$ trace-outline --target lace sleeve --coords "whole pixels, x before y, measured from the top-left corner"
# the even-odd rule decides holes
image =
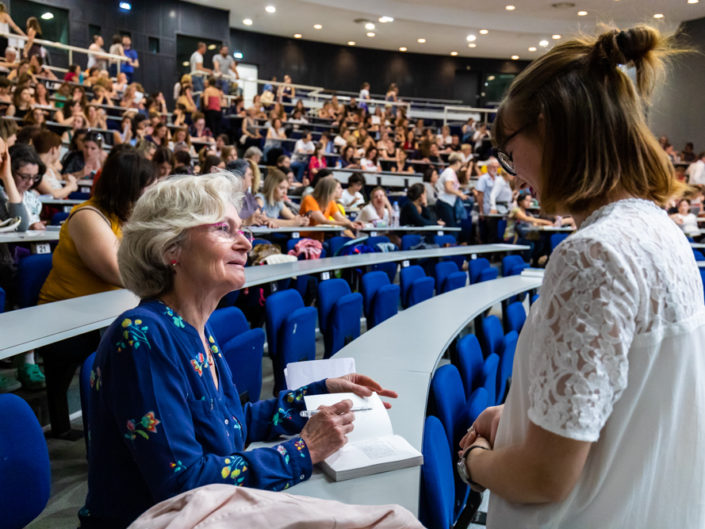
[[[535,424],[558,435],[582,441],[596,441],[616,402],[627,384],[628,364],[627,354],[635,334],[637,305],[637,282],[624,257],[612,248],[597,240],[576,236],[565,241],[554,251],[544,278],[536,322],[534,349],[531,353],[528,418]]]

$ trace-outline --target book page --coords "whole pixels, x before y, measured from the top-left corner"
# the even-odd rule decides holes
[[[410,445],[406,440],[399,436],[394,435],[365,440],[354,443],[349,443],[325,460],[326,464],[336,472],[342,472],[353,469],[389,462],[399,461],[417,457],[422,455]]]
[[[314,395],[303,396],[308,410],[316,410],[320,405],[329,406],[345,399],[350,399],[353,403],[353,408],[373,408],[368,411],[355,412],[354,430],[347,435],[348,443],[352,443],[368,439],[374,439],[383,436],[393,436],[393,429],[387,412],[379,396],[375,393],[366,398],[362,398],[352,393],[332,393],[334,394]]]
[[[354,358],[332,358],[328,359],[307,361],[288,363],[284,371],[287,388],[293,390],[325,378],[333,378],[356,372],[355,363]]]

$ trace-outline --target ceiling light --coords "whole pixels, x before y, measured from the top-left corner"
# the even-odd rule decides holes
[[[700,1],[698,0],[688,0],[688,4],[696,4]]]
[[[120,3],[119,1],[119,6],[120,10],[125,11],[131,11],[132,7],[131,3],[126,1],[121,1]]]
[[[452,56],[456,56],[458,55],[458,51],[454,51],[456,50],[450,52],[451,57]]]
[[[188,67],[190,66],[190,62],[188,61],[183,61],[181,66]]]
[[[270,14],[274,14],[276,11],[276,7],[273,5],[268,5],[265,7],[265,11]]]
[[[506,5],[505,8],[505,10],[510,11],[512,11],[516,9],[517,8],[513,5]]]
[[[401,52],[406,52],[408,48],[403,46],[399,48],[400,53]]]
[[[300,39],[302,38],[302,34],[298,33],[297,33],[292,36],[296,39]]]
[[[585,16],[589,13],[587,11],[581,10],[582,11],[578,11],[577,14],[579,16]]]
[[[243,57],[244,56],[242,52],[240,51],[236,51],[233,53],[233,57],[236,59],[241,60]]]
[[[418,38],[417,41],[418,43],[422,44],[426,43],[426,39],[424,38]]]
[[[318,30],[322,29],[323,26],[320,24],[314,24],[313,27],[314,29]]]
[[[480,28],[479,33],[483,35],[486,35],[490,32],[486,29],[481,29]]]
[[[553,36],[552,34],[552,39],[557,40],[561,39],[562,37],[562,35],[558,34],[554,34]]]
[[[477,44],[475,43],[469,43],[468,46],[469,48],[473,48],[477,47]]]
[[[377,20],[381,23],[390,23],[394,21],[394,18],[389,16],[382,16]]]
[[[356,42],[354,41],[348,41],[347,44],[349,46],[355,46],[356,44]]]
[[[528,48],[528,51],[531,52],[536,52],[537,50],[537,48],[533,46],[532,46]]]
[[[547,47],[549,44],[549,42],[548,41],[544,39],[539,42],[539,46],[543,47]]]
[[[253,25],[253,20],[250,18],[246,18],[242,20],[242,23],[247,26],[249,26]]]
[[[664,16],[662,13],[657,13],[653,15],[653,18],[657,19],[661,19],[665,17]]]
[[[477,38],[478,37],[474,34],[469,34],[466,36],[466,40],[469,42],[474,42]]]
[[[487,81],[492,81],[496,79],[495,75],[490,75],[487,77]]]
[[[366,35],[367,37],[371,37],[369,38],[375,37],[376,34],[373,32],[367,32]]]
[[[211,51],[216,49],[216,44],[212,44],[208,45],[207,49]]]
[[[44,20],[52,20],[54,17],[53,13],[49,12],[46,12],[42,14],[40,18]]]
[[[513,60],[518,60],[520,57],[517,55],[512,55],[511,58]]]
[[[371,22],[367,22],[364,26],[366,30],[371,31],[375,29],[375,24]]]

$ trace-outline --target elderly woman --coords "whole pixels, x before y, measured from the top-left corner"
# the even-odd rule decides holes
[[[176,177],[156,185],[140,199],[127,226],[118,253],[123,283],[142,298],[139,306],[122,314],[105,333],[95,359],[89,421],[89,490],[85,507],[80,514],[83,528],[125,527],[142,512],[159,501],[205,484],[222,483],[272,490],[283,490],[311,477],[312,466],[343,446],[346,434],[354,428],[350,400],[323,408],[308,421],[300,416],[304,395],[350,391],[363,396],[375,391],[390,398],[397,395],[361,374],[322,380],[293,391],[282,391],[277,398],[242,405],[230,371],[207,322],[223,295],[244,286],[246,257],[251,247],[251,235],[243,230],[236,206],[242,197],[239,184],[228,174]],[[294,436],[273,447],[243,451],[251,441],[276,439],[282,435]]]
[[[702,282],[687,239],[660,207],[680,190],[672,165],[647,126],[643,103],[653,90],[670,44],[657,30],[642,26],[623,31],[613,30],[594,38],[585,37],[558,45],[527,67],[512,83],[494,121],[499,160],[507,172],[516,174],[536,190],[546,213],[572,214],[580,229],[554,249],[537,299],[518,340],[511,387],[505,405],[486,409],[460,444],[463,450],[457,469],[468,483],[491,490],[487,527],[545,528],[705,527],[705,454],[699,441],[705,438],[705,355],[705,311]],[[636,68],[635,85],[627,75],[624,67]]]

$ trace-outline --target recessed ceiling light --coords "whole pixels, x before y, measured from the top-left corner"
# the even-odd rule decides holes
[[[533,46],[532,46],[528,48],[528,51],[531,52],[536,52],[537,48]]]
[[[249,26],[253,25],[253,20],[250,18],[246,18],[242,20],[242,23],[247,26]]]
[[[314,29],[318,30],[322,29],[323,26],[320,24],[314,24],[313,27]]]
[[[585,16],[589,13],[587,11],[583,10],[579,11],[577,13],[578,16]]]
[[[688,0],[688,4],[696,4],[700,1],[698,0]]]
[[[539,42],[539,46],[543,47],[547,47],[549,44],[549,42],[548,41],[544,39]]]
[[[512,11],[516,9],[516,7],[515,6],[510,4],[505,6],[505,10],[510,11]]]
[[[479,33],[483,35],[486,35],[490,32],[486,29],[481,29],[480,28]]]
[[[356,42],[354,41],[348,41],[347,44],[349,46],[355,46],[356,44]]]
[[[377,20],[381,23],[390,23],[394,21],[394,18],[390,16],[382,16]]]
[[[265,7],[265,11],[270,14],[274,14],[276,11],[276,7],[273,5],[268,5]]]
[[[216,45],[215,44],[212,44],[208,45],[207,49],[210,50],[214,50],[216,49]]]
[[[557,40],[561,39],[562,37],[562,35],[558,34],[554,34],[553,36],[552,34],[552,39]]]
[[[456,56],[458,55],[458,51],[454,51],[456,50],[450,52],[451,57],[452,56]]]
[[[487,77],[487,81],[492,81],[496,79],[495,75],[490,75]]]
[[[399,48],[400,53],[401,52],[406,52],[408,48],[403,46]]]
[[[469,48],[473,48],[477,47],[477,44],[475,43],[469,43],[468,46]]]
[[[49,12],[46,12],[42,14],[40,18],[44,20],[52,20],[54,17],[53,13]]]
[[[190,66],[190,62],[188,61],[183,61],[182,64],[182,66],[186,67]]]
[[[292,36],[296,39],[300,39],[302,38],[302,34],[298,33],[297,33]]]
[[[476,41],[477,37],[475,34],[469,34],[466,36],[466,40],[469,42],[473,42]]]
[[[520,57],[517,55],[512,55],[511,58],[513,60],[518,60]]]
[[[367,22],[364,26],[366,30],[371,31],[375,29],[375,24],[371,22]]]
[[[371,37],[369,38],[375,37],[376,34],[373,32],[367,32],[366,35],[367,37]]]
[[[422,44],[426,43],[426,39],[424,38],[418,38],[417,41],[418,43]]]
[[[653,15],[653,18],[657,19],[661,19],[665,17],[664,16],[662,13],[657,13]]]

